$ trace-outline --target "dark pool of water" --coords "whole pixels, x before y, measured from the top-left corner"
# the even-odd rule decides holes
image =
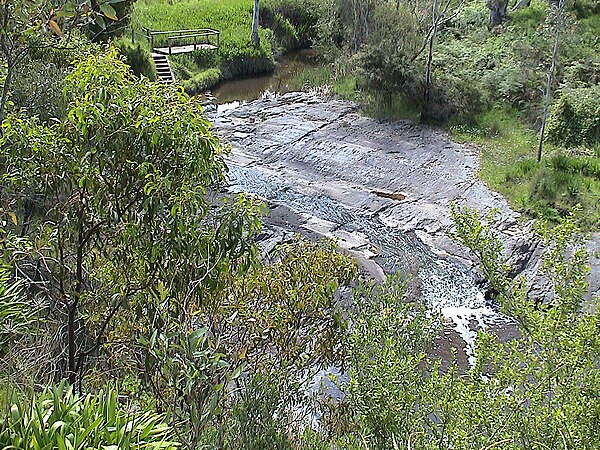
[[[266,91],[281,94],[294,91],[299,91],[302,87],[298,75],[308,69],[314,69],[318,67],[319,63],[316,53],[313,50],[307,49],[287,53],[279,62],[274,73],[263,76],[248,78],[242,78],[225,81],[221,83],[212,90],[212,94],[218,99],[218,104],[227,103],[235,101],[249,101],[258,99]]]

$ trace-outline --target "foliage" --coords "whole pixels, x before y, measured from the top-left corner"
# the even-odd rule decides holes
[[[343,310],[337,302],[334,294],[339,287],[350,282],[358,274],[354,260],[345,255],[337,253],[335,244],[330,241],[314,243],[300,241],[280,247],[272,264],[258,266],[242,280],[233,282],[227,298],[222,307],[222,326],[226,324],[235,328],[235,339],[232,335],[229,340],[238,355],[258,366],[269,367],[273,362],[271,358],[275,356],[278,367],[303,370],[307,364],[330,364],[338,360],[343,353],[340,338],[344,325]]]
[[[280,450],[290,450],[294,448],[288,436],[291,408],[300,406],[298,400],[300,393],[294,388],[287,372],[274,369],[269,372],[267,371],[250,374],[236,401],[231,407],[229,417],[224,426],[223,448],[246,450],[261,450],[266,448]]]
[[[142,450],[175,449],[180,446],[172,439],[172,429],[164,423],[164,418],[149,410],[128,410],[120,405],[117,392],[110,387],[94,395],[80,396],[73,393],[72,387],[61,384],[47,389],[39,394],[34,394],[29,398],[14,394],[0,418],[0,447],[7,449],[21,450],[48,449],[67,449],[80,450],[93,448]]]
[[[14,342],[14,340],[26,334],[31,334],[35,325],[36,313],[33,309],[30,303],[26,301],[26,297],[23,291],[24,283],[17,281],[10,281],[9,270],[5,267],[0,267],[0,354],[3,358],[8,349]]]
[[[319,20],[322,13],[322,3],[314,0],[267,0],[261,6],[261,22],[264,26],[273,30],[274,35],[278,42],[287,51],[297,48],[304,48],[308,47],[316,40],[317,26]]]
[[[220,31],[220,47],[214,60],[197,61],[193,58],[180,59],[180,63],[186,67],[188,75],[183,79],[191,78],[208,69],[221,70],[223,78],[267,72],[274,70],[271,32],[260,28],[260,47],[256,48],[251,41],[252,1],[244,0],[211,0],[203,2],[200,7],[195,0],[182,0],[175,2],[164,0],[140,0],[135,3],[132,15],[132,25],[137,32],[143,27],[156,31],[207,28],[211,28]]]
[[[429,387],[421,368],[437,328],[435,319],[427,317],[423,306],[408,302],[404,299],[405,283],[398,274],[390,277],[380,286],[362,285],[355,291],[356,306],[351,318],[348,338],[349,346],[350,382],[348,388],[348,401],[357,421],[357,432],[372,449],[404,448],[411,443],[410,435],[418,433],[427,415],[433,412],[429,403],[434,399],[434,392],[427,392]]]
[[[25,231],[39,243],[35,254],[20,258],[17,262],[23,271],[45,281],[44,294],[54,308],[54,316],[62,322],[58,327],[69,331],[58,344],[69,348],[59,376],[68,376],[72,382],[84,369],[87,359],[97,355],[113,325],[145,315],[146,303],[161,286],[169,286],[169,308],[176,313],[191,303],[200,303],[207,292],[218,289],[225,274],[247,268],[253,256],[250,238],[258,225],[253,203],[240,200],[226,204],[208,201],[209,188],[224,177],[223,149],[209,131],[210,125],[202,115],[200,105],[175,88],[134,78],[113,49],[104,54],[91,56],[80,62],[67,78],[65,92],[68,103],[68,115],[62,123],[43,124],[35,118],[10,117],[4,124],[2,147],[4,193],[18,200],[15,211],[20,227],[14,227],[17,233]],[[31,199],[40,199],[40,209],[31,209]],[[124,310],[134,315],[119,316]]]
[[[567,147],[571,147],[584,145],[589,146],[600,144],[600,84],[592,87],[563,90],[558,100],[552,105],[547,123],[548,139],[554,143]]]
[[[186,92],[190,94],[195,94],[203,92],[210,88],[214,86],[220,81],[221,77],[221,71],[216,68],[211,68],[198,73],[190,78],[184,81],[183,86]]]
[[[65,103],[59,94],[62,90],[65,77],[72,68],[73,61],[83,58],[100,50],[89,42],[85,36],[75,31],[61,38],[44,38],[40,40],[38,49],[34,46],[30,49],[20,65],[15,68],[10,90],[11,110],[16,111],[21,111],[30,116],[37,116],[44,121],[53,118],[63,118],[66,113],[65,108]]]
[[[95,0],[90,3],[92,10],[95,14],[92,16],[94,20],[88,24],[88,28],[91,39],[95,41],[103,40],[124,34],[131,21],[131,13],[135,0]]]
[[[498,299],[504,310],[512,312],[518,320],[520,335],[502,343],[490,332],[480,331],[477,338],[476,363],[463,374],[454,365],[443,370],[431,355],[423,353],[431,342],[431,332],[436,332],[435,320],[427,317],[421,309],[402,300],[404,286],[396,277],[377,287],[359,291],[349,336],[351,378],[345,403],[354,416],[345,415],[345,426],[328,448],[336,448],[334,442],[343,442],[342,448],[364,449],[381,448],[448,449],[501,448],[510,450],[548,448],[564,449],[577,448],[593,449],[599,445],[600,403],[595,387],[600,381],[600,369],[596,366],[600,352],[600,313],[597,302],[585,303],[586,277],[589,272],[586,252],[580,245],[580,233],[573,216],[566,217],[555,229],[539,228],[547,249],[544,259],[544,269],[554,288],[554,298],[549,305],[527,299],[520,280],[512,280],[501,257],[502,249],[492,227],[493,216],[482,219],[475,211],[454,209],[458,238],[480,258],[484,271],[499,294]]]
[[[357,87],[362,90],[383,100],[389,104],[395,96],[400,95],[413,101],[419,99],[422,74],[420,75],[422,66],[414,61],[419,53],[423,43],[423,38],[420,34],[423,20],[418,14],[414,13],[413,4],[399,7],[392,2],[380,1],[368,3],[339,0],[324,8],[324,13],[331,16],[330,20],[322,19],[320,23],[320,46],[328,53],[335,55],[337,46],[341,46],[353,55],[348,64],[357,79]],[[361,13],[365,15],[364,21],[361,17]]]
[[[493,189],[507,196],[512,206],[535,217],[546,218],[555,222],[568,213],[575,205],[580,204],[585,212],[579,217],[583,224],[593,229],[597,229],[600,223],[597,197],[600,192],[600,185],[598,181],[598,154],[579,154],[560,150],[551,145],[546,145],[547,157],[543,159],[541,164],[537,164],[534,158],[534,151],[538,137],[535,133],[526,128],[525,121],[515,110],[493,110],[476,117],[474,124],[450,125],[453,138],[463,141],[475,142],[480,147],[482,152],[480,177]]]
[[[143,334],[138,338],[139,349],[143,356],[146,376],[160,405],[172,415],[177,428],[177,433],[180,441],[192,449],[216,415],[220,415],[222,398],[226,395],[226,385],[239,377],[242,366],[233,372],[232,364],[228,360],[227,352],[209,332],[209,327],[201,327],[187,333],[181,331],[181,324],[171,320],[166,327],[154,329],[149,339]],[[160,317],[152,317],[155,321]]]
[[[586,264],[587,254],[580,244],[580,233],[573,216],[567,216],[552,231],[540,226],[548,250],[544,256],[544,268],[554,287],[554,297],[551,304],[545,306],[526,298],[524,289],[511,289],[512,294],[499,298],[503,305],[516,312],[519,318],[521,338],[501,344],[487,332],[480,335],[477,355],[478,362],[471,372],[468,392],[475,397],[472,407],[467,408],[458,422],[468,438],[464,444],[465,449],[503,441],[503,448],[521,448],[525,445],[535,449],[541,442],[551,448],[593,448],[597,446],[600,407],[597,396],[587,388],[599,383],[600,372],[595,364],[600,347],[597,330],[600,314],[595,306],[585,304],[584,295],[587,290],[586,277],[590,269]],[[490,228],[490,221],[482,223],[472,216],[462,234],[473,237],[478,235],[477,230]],[[483,240],[475,239],[471,248],[483,261],[489,258],[481,251],[487,247]],[[482,429],[482,424],[491,434],[482,441],[474,431]],[[476,415],[478,419],[472,422],[468,419],[469,415]]]
[[[284,445],[285,441],[279,427],[291,427],[289,414],[292,404],[301,400],[297,385],[312,366],[341,360],[344,350],[340,337],[345,321],[334,295],[336,288],[356,276],[356,267],[348,257],[337,253],[332,242],[311,243],[301,240],[282,247],[273,263],[253,266],[243,277],[224,274],[226,288],[222,293],[212,292],[203,304],[192,305],[188,312],[170,313],[167,291],[162,290],[160,296],[147,306],[147,317],[136,334],[138,343],[134,359],[139,359],[145,386],[157,400],[159,406],[173,417],[180,441],[192,448],[200,442],[219,448],[225,444],[235,448],[255,448],[268,442],[255,425],[246,430],[252,418],[260,416],[266,434]],[[274,391],[260,383],[267,379],[274,384],[275,368],[286,377],[278,383],[283,391]],[[269,411],[277,411],[277,419],[269,419]],[[257,406],[259,399],[266,403]]]
[[[156,72],[156,68],[150,54],[138,43],[137,45],[132,43],[126,39],[113,40],[113,44],[125,58],[126,63],[130,66],[133,73],[139,76],[142,75],[151,80],[156,80],[157,75]]]

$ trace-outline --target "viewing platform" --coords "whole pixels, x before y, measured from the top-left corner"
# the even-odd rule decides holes
[[[163,31],[154,31],[146,28],[142,28],[142,33],[149,42],[153,52],[158,54],[169,55],[189,53],[199,50],[218,50],[220,43],[220,31],[212,29],[197,29],[185,30]]]

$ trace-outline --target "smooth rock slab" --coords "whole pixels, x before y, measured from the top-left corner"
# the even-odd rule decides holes
[[[257,193],[275,207],[282,205],[304,217],[304,223],[295,219],[293,230],[337,237],[360,259],[373,263],[385,272],[423,265],[423,255],[411,261],[412,247],[396,252],[393,239],[382,239],[377,233],[402,233],[425,244],[432,253],[442,258],[442,266],[448,259],[472,268],[477,263],[470,253],[447,236],[453,225],[450,214],[450,204],[467,205],[484,213],[492,208],[499,210],[495,225],[504,243],[506,256],[530,282],[530,296],[540,299],[547,297],[549,288],[537,274],[543,249],[531,230],[532,223],[510,208],[505,198],[489,189],[478,177],[479,152],[476,147],[452,142],[442,130],[407,121],[380,121],[361,116],[353,102],[323,99],[306,93],[292,93],[280,97],[255,101],[222,112],[214,120],[215,130],[233,146],[230,161],[234,189]],[[598,293],[600,262],[596,251],[592,256],[591,293]],[[589,242],[589,249],[599,249],[600,236],[596,233]]]

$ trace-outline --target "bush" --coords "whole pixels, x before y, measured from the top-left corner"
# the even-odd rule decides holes
[[[10,100],[14,103],[13,111],[20,110],[31,116],[37,116],[44,120],[52,118],[61,118],[64,114],[64,104],[57,93],[61,91],[65,76],[72,67],[72,62],[93,53],[98,52],[98,47],[90,43],[87,38],[78,32],[74,32],[69,36],[65,36],[60,41],[44,40],[29,49],[24,61],[16,67],[11,84]]]
[[[34,396],[30,399],[13,395],[9,405],[0,418],[0,448],[19,450],[50,449],[114,449],[125,450],[129,449],[144,450],[174,449],[178,447],[178,443],[172,440],[172,429],[164,423],[161,416],[149,410],[135,411],[128,411],[119,404],[117,392],[110,388],[95,395],[80,396],[73,393],[73,389],[63,383]]]
[[[261,24],[273,30],[277,39],[287,51],[300,47],[305,48],[309,47],[317,38],[317,25],[321,15],[321,3],[314,0],[268,0],[261,7]]]
[[[125,58],[126,62],[131,68],[134,74],[138,76],[142,75],[151,80],[156,80],[157,75],[155,66],[151,56],[147,49],[138,44],[137,45],[125,39],[122,39],[114,41],[114,45]]]
[[[9,271],[5,268],[0,266],[0,356],[4,356],[5,351],[10,347],[12,342],[18,337],[32,332],[31,327],[35,319],[35,314],[29,302],[25,301],[25,295],[23,291],[23,283],[11,281],[9,278]]]
[[[563,91],[558,101],[553,104],[550,110],[547,125],[547,136],[549,141],[559,145],[570,147],[581,146],[592,146],[600,142],[600,85],[587,88],[576,88]]]
[[[425,350],[430,346],[438,324],[436,320],[428,317],[423,306],[408,302],[404,299],[405,284],[400,275],[395,275],[379,286],[361,286],[355,291],[356,309],[352,317],[348,339],[351,371],[348,401],[357,415],[360,432],[370,437],[369,448],[376,449],[404,448],[406,443],[410,449],[410,438],[403,440],[418,430],[429,410],[427,396],[431,394],[427,390],[427,382],[422,371],[417,369],[425,360]],[[424,405],[417,410],[414,405]]]
[[[261,450],[265,449],[282,450],[292,450],[293,447],[286,434],[289,420],[288,412],[291,405],[294,401],[293,396],[300,394],[290,386],[289,374],[283,372],[275,373],[259,372],[250,376],[246,383],[245,388],[240,392],[239,399],[232,405],[227,423],[227,448],[243,450]]]
[[[260,19],[263,26],[266,26],[272,30],[277,45],[285,52],[292,50],[299,47],[299,39],[297,31],[290,21],[273,8],[270,8],[267,4],[267,7],[263,7],[260,12],[261,16]]]
[[[189,79],[184,81],[183,84],[184,89],[188,94],[193,95],[199,93],[208,89],[216,85],[220,81],[221,77],[221,71],[217,68],[210,68],[199,73],[193,76]]]

